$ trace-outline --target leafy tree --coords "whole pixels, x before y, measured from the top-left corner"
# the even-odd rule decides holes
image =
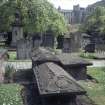
[[[46,30],[50,30],[54,32],[56,36],[57,35],[58,35],[67,31],[66,24],[62,15],[59,13],[58,12],[49,2],[46,1],[48,0],[7,0],[4,4],[0,6],[0,31],[7,31],[11,29],[11,23],[13,23],[14,19],[14,14],[17,8],[18,8],[20,12],[22,17],[22,21],[24,25],[24,31],[27,32],[38,32],[42,33],[48,31]],[[0,0],[2,1],[4,0]]]
[[[87,18],[83,26],[82,27],[82,31],[83,31],[91,35],[105,35],[105,7],[97,7],[93,13],[89,16]]]

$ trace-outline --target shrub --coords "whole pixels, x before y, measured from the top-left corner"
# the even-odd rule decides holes
[[[14,67],[9,65],[6,65],[5,70],[5,74],[4,75],[5,81],[9,83],[10,82],[12,81],[13,75],[15,71]]]

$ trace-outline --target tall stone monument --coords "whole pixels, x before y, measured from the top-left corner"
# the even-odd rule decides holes
[[[20,12],[18,8],[15,13],[15,20],[13,24],[12,25],[12,40],[11,45],[12,47],[16,47],[18,40],[22,39],[23,37],[23,31],[22,18],[20,14]]]

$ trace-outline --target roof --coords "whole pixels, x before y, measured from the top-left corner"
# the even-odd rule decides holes
[[[82,58],[74,56],[73,55],[64,53],[63,55],[63,53],[58,55],[57,56],[61,62],[64,66],[72,66],[70,67],[75,66],[80,66],[84,65],[89,66],[87,65],[92,65],[92,63],[86,60],[85,60]]]
[[[32,54],[32,61],[33,61],[39,64],[41,63],[48,62],[53,62],[60,63],[60,60],[53,54],[48,50],[44,49],[46,48],[40,47],[36,49],[34,49],[34,52],[33,50],[31,56]]]
[[[45,96],[51,96],[59,94],[75,95],[81,95],[86,93],[82,87],[69,75],[66,71],[56,64],[51,62],[46,62],[48,63],[44,63],[38,66],[36,66],[33,68],[37,83],[40,95]]]

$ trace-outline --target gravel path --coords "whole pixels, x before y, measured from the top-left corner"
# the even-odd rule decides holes
[[[105,67],[105,60],[91,60],[89,61],[93,63],[93,65],[88,67]]]

